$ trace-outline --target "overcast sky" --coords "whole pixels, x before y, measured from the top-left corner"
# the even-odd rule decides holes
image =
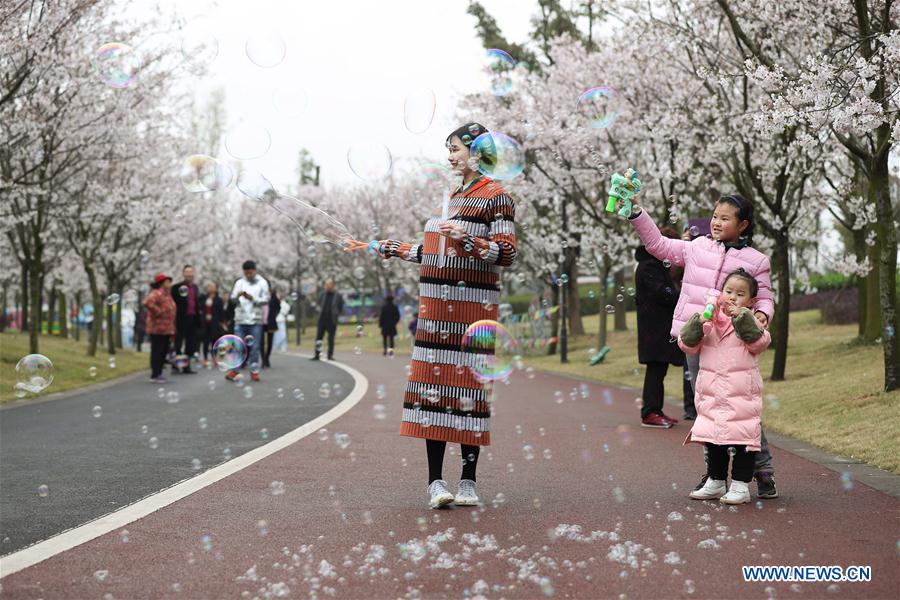
[[[322,183],[327,186],[358,182],[347,163],[347,148],[357,140],[376,139],[384,141],[396,158],[425,156],[444,161],[443,139],[455,126],[456,103],[462,94],[489,89],[482,70],[486,54],[475,34],[475,19],[466,13],[467,0],[334,0],[330,1],[270,0],[247,2],[240,0],[177,2],[179,15],[214,32],[220,48],[208,75],[195,83],[199,96],[218,85],[226,90],[229,122],[257,122],[267,128],[273,138],[270,150],[260,158],[244,162],[267,176],[278,187],[294,182],[298,150],[308,148],[322,168]],[[523,41],[528,35],[529,21],[536,4],[527,0],[482,0],[511,41]],[[403,103],[408,91],[424,87],[434,90],[437,108],[432,126],[422,134],[411,134],[403,124]],[[282,63],[272,68],[261,68],[249,60],[245,47],[248,38],[276,39],[266,31],[275,31],[285,41],[286,55]],[[295,95],[305,92],[309,105],[299,117],[287,116],[274,108],[273,93]]]

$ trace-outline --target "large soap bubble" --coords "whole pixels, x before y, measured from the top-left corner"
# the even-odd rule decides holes
[[[101,45],[95,52],[94,63],[103,82],[108,86],[119,89],[129,87],[133,82],[139,63],[137,56],[132,47],[126,44],[114,42]]]
[[[275,30],[260,30],[252,33],[247,39],[245,45],[245,49],[247,56],[252,63],[260,67],[267,68],[275,67],[284,60],[286,53],[286,47],[285,42],[281,35]]]
[[[355,175],[365,181],[373,182],[383,179],[391,173],[393,158],[388,148],[382,143],[375,141],[358,141],[349,147],[347,155],[348,164]]]
[[[271,136],[265,128],[258,124],[250,122],[240,122],[228,131],[225,140],[225,147],[229,154],[239,160],[249,160],[261,157],[268,152],[271,146]]]
[[[618,113],[618,96],[612,88],[602,86],[588,89],[579,96],[576,106],[576,112],[581,123],[595,129],[601,129],[609,127],[614,121]]]
[[[414,134],[424,133],[430,126],[434,117],[436,101],[434,92],[430,89],[422,88],[413,91],[408,94],[404,101],[404,107],[403,111],[404,123],[407,129]]]
[[[212,191],[225,188],[231,183],[233,176],[232,168],[207,155],[189,155],[183,162],[180,171],[180,179],[184,188],[189,192],[196,193]]]
[[[514,138],[499,132],[485,132],[473,140],[469,147],[471,158],[477,162],[477,170],[486,176],[496,180],[507,180],[512,179],[522,173],[525,167],[525,153],[521,146]]]
[[[247,347],[244,341],[238,336],[229,334],[221,337],[213,344],[213,352],[214,360],[219,369],[223,371],[237,368],[242,365],[247,356]]]
[[[490,78],[491,92],[497,96],[505,96],[512,90],[513,86],[511,75],[516,66],[516,61],[505,51],[498,49],[488,49],[486,52],[486,64],[485,68]]]
[[[272,202],[277,197],[277,193],[270,181],[259,172],[251,170],[245,170],[240,173],[237,179],[236,186],[240,192],[252,199],[262,202]]]
[[[15,388],[37,394],[47,388],[52,382],[54,378],[54,367],[52,363],[46,356],[39,354],[29,354],[19,360],[15,368],[17,381]]]
[[[520,354],[518,342],[502,324],[492,320],[480,320],[470,325],[464,333],[461,345],[461,352],[466,355],[464,360],[475,378],[482,383],[505,379],[512,372],[515,362],[513,358]]]

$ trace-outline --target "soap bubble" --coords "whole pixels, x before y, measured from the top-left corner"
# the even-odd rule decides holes
[[[244,170],[238,176],[236,186],[241,193],[250,198],[262,202],[271,202],[275,200],[277,196],[277,192],[271,182],[259,172],[251,170]]]
[[[618,106],[617,93],[611,88],[602,86],[588,89],[579,96],[576,106],[576,111],[580,120],[584,125],[596,129],[608,128],[614,121],[618,113]]]
[[[506,52],[499,49],[493,48],[486,51],[486,64],[485,68],[491,80],[490,84],[492,93],[497,96],[506,96],[512,89],[513,85],[511,75],[516,66],[516,61]]]
[[[96,418],[100,418],[102,415],[102,407],[98,405],[95,405],[92,410],[93,417]]]
[[[17,380],[16,389],[25,392],[29,392],[37,394],[45,389],[52,383],[54,376],[54,368],[52,363],[46,356],[39,354],[29,354],[19,360],[15,367]]]
[[[88,375],[92,378],[96,377],[98,371],[96,366],[90,366],[88,370]]]
[[[179,296],[185,298],[189,295],[189,290],[188,286],[184,285],[183,285],[179,287],[177,291]]]
[[[373,415],[376,420],[385,420],[386,416],[386,410],[384,404],[375,404],[373,407]]]
[[[111,306],[115,305],[119,302],[120,298],[120,294],[114,293],[108,296],[105,301],[106,305]]]
[[[202,469],[202,464],[201,460],[197,458],[193,458],[191,462],[192,468],[194,471],[198,471]]]
[[[186,157],[182,163],[179,175],[182,184],[185,190],[192,193],[197,193],[213,191],[225,188],[230,184],[233,178],[233,171],[229,166],[207,155],[197,154]]]
[[[248,348],[253,346],[255,342],[255,339],[253,335],[248,334],[248,335],[243,338],[243,339],[245,343]]]
[[[159,445],[159,441],[157,437],[153,436],[148,440],[148,444],[151,449],[157,449]]]
[[[484,175],[496,180],[507,180],[512,179],[522,173],[525,167],[525,154],[520,144],[511,137],[499,132],[486,132],[474,139],[469,146],[470,156],[477,161],[477,170]]]
[[[94,64],[103,82],[108,86],[119,89],[129,87],[133,82],[135,74],[139,66],[139,61],[132,47],[122,43],[113,42],[104,44],[97,49],[94,56]]]
[[[698,226],[694,225],[689,228],[689,234],[692,238],[700,235],[700,231]]]
[[[372,140],[363,140],[353,143],[348,149],[347,156],[348,164],[355,175],[364,181],[374,182],[383,179],[391,173],[393,160],[390,150],[382,143]]]
[[[43,484],[38,486],[38,495],[43,498],[46,498],[49,494],[49,487],[45,484]]]
[[[430,89],[426,88],[422,88],[411,91],[404,100],[403,113],[404,124],[411,133],[417,134],[424,133],[430,126],[434,117],[436,100],[434,92]]]
[[[330,398],[332,391],[330,384],[326,382],[320,385],[319,390],[319,394],[320,398],[325,399]]]
[[[502,324],[492,320],[480,320],[469,326],[464,333],[461,345],[461,350],[465,355],[466,364],[476,379],[483,383],[506,378],[512,372],[514,365],[513,357],[519,354],[519,345],[517,341]]]
[[[223,371],[237,368],[243,363],[247,355],[247,347],[243,340],[237,336],[229,334],[221,337],[213,344],[213,354],[219,369]]]
[[[268,439],[269,435],[269,432],[267,428],[262,428],[259,433],[260,433],[260,438],[264,440]]]
[[[615,313],[616,308],[612,305],[606,305],[605,310],[607,314],[611,314]]]
[[[245,44],[245,49],[247,56],[251,62],[260,67],[265,68],[275,67],[284,60],[286,53],[286,46],[284,40],[278,32],[273,30],[260,30],[252,33],[248,38]]]
[[[225,147],[229,154],[238,160],[248,160],[260,157],[267,153],[271,145],[271,137],[268,131],[259,124],[248,122],[240,122],[229,130],[225,138]]]

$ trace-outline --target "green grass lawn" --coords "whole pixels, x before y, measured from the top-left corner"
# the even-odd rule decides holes
[[[761,355],[760,368],[764,378],[764,424],[767,429],[795,437],[841,455],[855,458],[882,469],[900,474],[900,392],[883,393],[883,354],[880,346],[860,346],[853,343],[857,330],[857,325],[821,325],[818,309],[792,313],[786,379],[777,383],[769,380],[775,351],[770,350]],[[560,365],[559,356],[525,356],[525,364],[536,368],[640,389],[643,382],[643,367],[637,363],[636,322],[635,312],[627,313],[628,332],[610,331],[608,344],[612,349],[602,364],[592,367],[588,364],[589,350],[597,347],[598,315],[584,317],[585,326],[590,334],[569,339],[569,363]],[[381,352],[381,343],[377,323],[364,326],[363,337],[356,337],[356,326],[340,326],[336,346],[339,353],[351,353],[355,350]],[[667,395],[681,402],[682,369],[672,367],[666,379]],[[409,338],[397,340],[397,353],[401,358],[409,355]],[[308,330],[303,349],[311,351],[313,331]],[[680,418],[680,410],[672,409],[670,415]]]
[[[149,377],[149,357],[148,353],[140,354],[127,350],[117,350],[115,368],[109,367],[109,356],[104,348],[99,350],[94,358],[86,356],[87,344],[83,336],[80,342],[55,336],[41,335],[39,343],[39,353],[50,359],[54,366],[54,381],[41,395],[70,390],[109,380],[142,370],[146,370]],[[0,334],[0,404],[17,399],[14,394],[14,386],[16,382],[15,368],[18,361],[24,356],[30,353],[27,333],[8,331]],[[96,367],[96,376],[92,377],[89,370],[92,366]],[[29,393],[26,398],[35,396]]]

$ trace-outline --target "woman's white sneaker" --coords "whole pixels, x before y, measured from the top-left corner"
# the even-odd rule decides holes
[[[440,479],[432,482],[428,487],[428,491],[430,498],[430,504],[431,508],[440,508],[454,501],[454,496],[450,493],[447,482],[444,480]]]
[[[715,480],[709,477],[705,482],[704,486],[699,489],[692,491],[688,496],[693,499],[706,500],[720,498],[726,494],[727,489],[725,480]]]
[[[736,481],[732,480],[729,492],[720,498],[720,502],[727,504],[734,505],[746,503],[750,503],[751,499],[749,489],[749,484],[746,482]]]
[[[475,506],[480,502],[476,492],[476,482],[468,479],[461,479],[458,484],[457,492],[454,503],[458,506]]]

